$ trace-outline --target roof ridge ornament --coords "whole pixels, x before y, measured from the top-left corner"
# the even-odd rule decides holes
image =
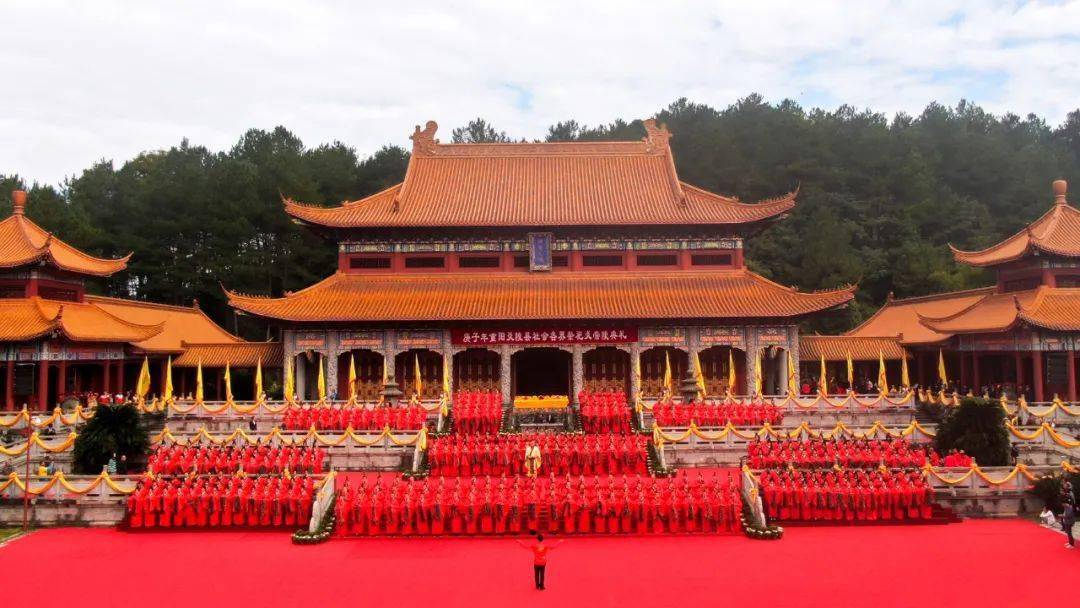
[[[642,139],[646,144],[646,149],[648,153],[662,153],[670,147],[669,143],[672,136],[671,132],[667,128],[666,124],[657,122],[656,118],[648,118],[643,121],[644,128],[646,132],[646,137]]]
[[[1067,191],[1067,181],[1063,179],[1052,181],[1052,186],[1055,197],[1054,204],[1057,205],[1066,205],[1067,201],[1066,197]]]
[[[645,144],[647,154],[667,156],[667,171],[671,187],[674,195],[682,207],[687,207],[687,198],[677,174],[670,148],[671,133],[663,123],[658,123],[654,117],[643,120],[643,125],[647,135],[643,140]]]
[[[14,215],[21,216],[25,214],[25,210],[27,203],[27,192],[19,189],[14,189],[11,194],[12,198],[13,209],[12,214]]]
[[[430,120],[425,123],[425,127],[422,131],[419,125],[415,126],[414,133],[409,137],[413,142],[413,155],[433,155],[436,151],[436,147],[439,143],[435,136],[438,126],[434,120]]]

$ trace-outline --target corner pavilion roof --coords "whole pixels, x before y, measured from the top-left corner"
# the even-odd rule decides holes
[[[15,342],[32,340],[55,333],[71,341],[84,342],[137,342],[152,339],[163,331],[162,324],[138,324],[118,317],[92,304],[76,302],[66,302],[43,299],[39,297],[25,298],[0,299],[0,319],[5,320],[0,325],[0,341]]]
[[[1021,323],[1040,328],[1058,331],[1080,331],[1080,288],[1057,288],[1042,286],[1035,289],[1017,292],[997,293],[994,287],[900,300],[890,300],[872,317],[846,335],[860,337],[885,336],[898,336],[902,345],[938,343],[959,334],[1007,332]]]
[[[1063,331],[1080,331],[1080,288],[1055,288],[1042,286],[1033,290],[1017,292],[992,294],[953,314],[943,317],[920,317],[920,322],[934,331],[957,334],[964,333],[989,333],[1007,331],[1021,322],[1040,328]]]
[[[799,357],[801,361],[820,361],[821,357],[828,361],[845,361],[849,353],[853,361],[877,361],[880,355],[886,360],[900,360],[904,358],[905,352],[898,337],[861,337],[842,335],[837,336],[827,335],[808,335],[800,337]]]
[[[132,341],[132,345],[143,351],[163,353],[179,353],[183,351],[185,341],[202,343],[231,344],[242,343],[241,339],[233,335],[218,325],[196,306],[175,306],[123,299],[88,295],[86,299],[88,305],[93,305],[118,318],[134,323],[159,325],[161,329],[158,333],[140,340]]]
[[[253,368],[260,363],[265,368],[281,368],[283,364],[283,350],[281,342],[248,342],[199,344],[183,342],[184,353],[172,361],[175,367],[195,368],[200,364],[205,368],[224,367],[228,364],[237,368]]]
[[[861,324],[844,335],[855,337],[898,337],[904,345],[936,343],[950,338],[953,334],[935,331],[920,322],[921,317],[942,317],[954,314],[980,301],[995,291],[994,287],[976,289],[903,299],[890,299],[873,315]]]
[[[11,215],[0,222],[0,268],[13,268],[41,262],[47,262],[62,270],[86,275],[101,276],[109,276],[125,268],[132,254],[118,259],[104,259],[91,256],[58,239],[25,216],[26,192],[16,190],[13,194],[13,211]]]
[[[299,221],[332,228],[407,227],[543,227],[566,226],[740,224],[766,220],[790,210],[795,204],[795,191],[754,205],[709,192],[679,181],[669,144],[671,133],[651,119],[644,121],[647,137],[640,141],[551,143],[441,144],[435,139],[436,123],[430,120],[423,131],[416,126],[412,156],[403,182],[369,197],[329,208],[285,201],[285,211]]]
[[[1016,260],[1037,251],[1065,257],[1080,257],[1080,211],[1068,204],[1066,199],[1067,183],[1063,180],[1058,180],[1053,183],[1055,200],[1051,209],[1020,232],[991,247],[978,251],[963,251],[949,245],[957,262],[975,266],[992,266]]]
[[[854,286],[825,292],[802,293],[767,280],[747,270],[676,272],[654,271],[585,272],[536,274],[492,272],[442,273],[358,274],[339,272],[310,287],[281,298],[268,298],[228,292],[230,305],[248,313],[284,321],[319,322],[434,321],[719,318],[792,318],[841,306],[853,299]]]

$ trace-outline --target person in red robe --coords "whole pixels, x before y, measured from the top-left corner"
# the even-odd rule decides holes
[[[467,509],[466,498],[462,493],[462,489],[460,483],[456,483],[450,492],[449,501],[449,507],[450,511],[448,532],[452,534],[460,534],[464,532],[464,521],[465,515],[464,511]]]
[[[200,481],[196,495],[196,522],[199,527],[207,527],[209,523],[210,505],[212,499],[210,489],[204,485],[200,479]]]
[[[351,485],[347,479],[339,492],[335,509],[336,525],[339,532],[348,535],[353,533],[353,516],[354,498]]]
[[[446,519],[449,510],[447,501],[449,497],[446,492],[446,488],[444,482],[445,478],[440,478],[439,483],[434,492],[432,499],[432,503],[430,527],[431,534],[438,535],[444,534],[446,530]]]
[[[163,494],[161,513],[159,520],[160,527],[171,527],[173,515],[176,507],[177,489],[175,482],[168,485]]]
[[[529,485],[525,492],[525,518],[529,531],[536,531],[538,527],[539,505],[539,495],[537,486],[537,482],[535,479],[529,482]]]
[[[385,514],[385,523],[384,528],[387,535],[397,535],[399,532],[399,525],[402,507],[399,484],[397,479],[391,484],[387,494]]]
[[[143,486],[136,492],[131,494],[127,500],[127,507],[129,515],[129,525],[134,528],[143,527],[143,519],[145,495],[147,485]]]
[[[652,492],[650,508],[651,522],[651,531],[655,534],[659,534],[664,532],[664,526],[666,518],[666,510],[663,501],[662,493],[655,485]]]

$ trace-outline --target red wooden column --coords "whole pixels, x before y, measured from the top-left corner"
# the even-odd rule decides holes
[[[972,389],[977,395],[981,396],[980,389],[981,391],[981,386],[980,361],[978,352],[972,352],[972,370],[973,376]]]
[[[1043,354],[1041,351],[1035,351],[1032,353],[1033,363],[1033,379],[1034,401],[1039,402],[1045,401],[1044,389]]]
[[[5,406],[7,410],[15,410],[14,390],[15,368],[14,361],[10,360],[6,364],[5,400]]]
[[[1076,358],[1074,353],[1067,351],[1066,353],[1068,388],[1067,400],[1070,402],[1077,402]]]
[[[67,364],[67,360],[61,360],[58,365],[58,370],[56,386],[57,400],[61,400],[62,396],[66,391]]]
[[[958,351],[958,353],[960,364],[960,373],[959,380],[957,384],[957,389],[960,390],[965,385],[970,386],[968,379],[968,360],[963,351]]]
[[[159,382],[157,394],[163,396],[166,382],[167,359],[163,359],[161,362],[159,376]]]
[[[126,393],[124,371],[124,361],[120,360],[117,365],[117,380],[116,391],[119,393]]]
[[[110,379],[112,367],[111,361],[107,360],[102,363],[103,370],[102,373],[102,379],[101,393],[108,394],[111,392],[110,387],[111,377]]]
[[[39,411],[47,409],[48,391],[48,361],[43,359],[38,363],[38,379],[37,388],[38,396],[37,403]]]
[[[1020,352],[1014,353],[1015,377],[1015,381],[1017,386],[1017,390],[1019,391],[1024,382],[1023,369],[1023,359]]]

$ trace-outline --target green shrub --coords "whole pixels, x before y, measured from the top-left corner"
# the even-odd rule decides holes
[[[1043,505],[1049,507],[1054,514],[1059,514],[1062,510],[1062,506],[1060,498],[1062,479],[1061,475],[1049,475],[1038,479],[1028,491],[1042,500]],[[1073,474],[1071,473],[1066,475],[1073,487],[1074,495],[1074,504],[1080,501],[1080,474]]]
[[[74,448],[74,472],[81,474],[99,474],[106,465],[111,455],[115,453],[118,459],[125,454],[129,463],[146,452],[149,445],[149,438],[146,430],[140,423],[140,415],[133,405],[119,405],[117,406],[100,406],[95,410],[95,414],[79,432]]]
[[[997,401],[969,397],[962,400],[959,406],[951,409],[940,422],[934,442],[937,452],[944,454],[954,449],[962,450],[982,466],[1002,466],[1010,463],[1010,443],[1005,425],[1005,412]]]

